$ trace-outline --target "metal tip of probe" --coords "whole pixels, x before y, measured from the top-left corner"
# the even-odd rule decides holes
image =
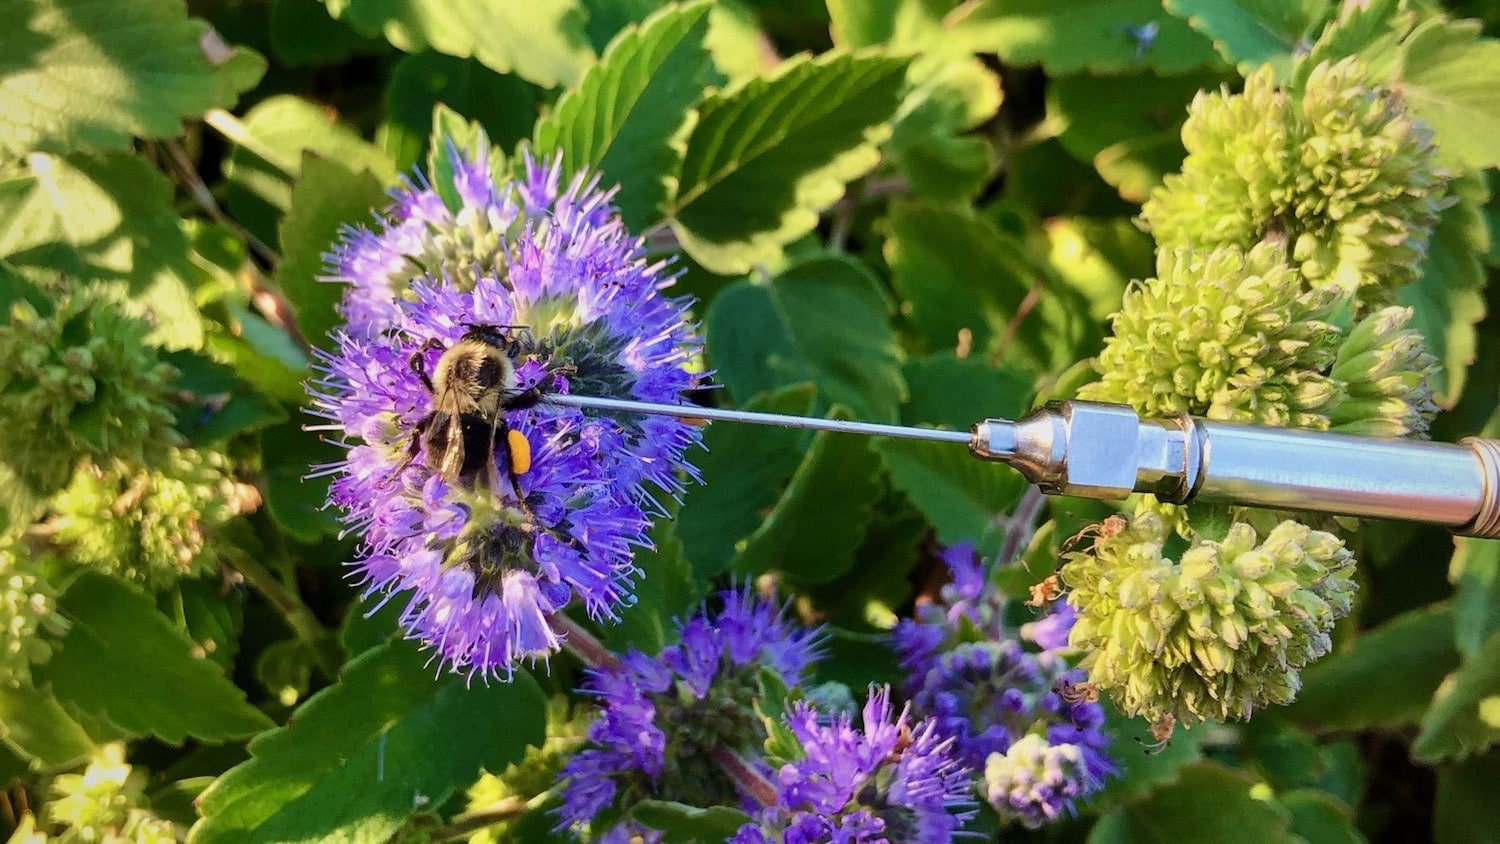
[[[694,405],[674,405],[576,395],[552,394],[546,400],[553,404],[605,411],[672,416],[681,418],[736,422],[877,436],[884,436],[959,444],[972,446],[975,441],[975,433],[800,416],[702,407]]]

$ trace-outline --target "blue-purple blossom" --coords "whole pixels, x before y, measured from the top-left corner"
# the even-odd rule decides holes
[[[483,147],[476,161],[459,159],[452,182],[463,204],[454,213],[432,189],[403,188],[383,230],[351,232],[336,260],[352,286],[343,304],[351,326],[336,335],[336,351],[322,356],[315,405],[349,446],[346,460],[334,466],[330,499],[364,540],[355,566],[368,596],[410,592],[402,623],[456,671],[509,677],[517,661],[545,659],[562,644],[549,619],[575,599],[594,619],[610,619],[633,600],[633,548],[644,546],[658,491],[675,496],[697,475],[684,456],[699,440],[698,429],[673,419],[601,417],[547,403],[503,413],[510,427],[525,437],[533,454],[530,469],[519,476],[520,497],[509,483],[489,484],[445,478],[409,453],[419,422],[433,411],[433,395],[411,364],[414,354],[429,373],[445,350],[475,325],[514,326],[519,389],[552,379],[549,390],[675,403],[696,381],[689,365],[700,349],[683,302],[661,295],[674,276],[645,256],[643,241],[628,234],[596,177],[579,173],[562,189],[560,165],[524,160],[525,176],[516,182],[494,180]],[[394,266],[406,243],[453,225],[475,227],[482,219],[503,261],[423,264],[423,273],[394,284],[375,268]],[[508,448],[496,447],[492,456],[499,477],[509,458]]]
[[[940,734],[953,739],[958,757],[977,771],[998,771],[981,789],[1001,816],[1033,827],[1072,812],[1114,773],[1102,708],[1086,690],[1084,672],[1071,668],[1065,658],[1068,636],[1076,615],[1060,600],[1040,617],[1017,625],[1012,619],[1034,616],[1036,609],[1018,607],[989,582],[974,547],[962,543],[946,550],[942,557],[954,576],[937,600],[919,607],[915,619],[903,620],[895,632],[895,643],[907,676],[903,687],[918,714],[932,717]],[[1051,760],[1046,777],[1011,768],[1031,764],[1038,759]],[[1046,747],[1046,754],[1012,752],[1023,741],[1026,748]]]
[[[761,672],[771,671],[789,686],[800,683],[812,663],[821,656],[821,632],[795,623],[778,604],[759,598],[748,586],[721,592],[722,609],[711,615],[706,609],[678,625],[680,640],[652,657],[633,649],[623,656],[620,667],[590,670],[586,689],[598,698],[601,713],[588,732],[591,745],[578,753],[561,772],[567,781],[559,813],[560,823],[582,837],[616,833],[620,827],[589,829],[590,822],[611,807],[627,809],[643,799],[671,800],[701,806],[745,803],[748,797],[713,758],[716,748],[731,750],[751,760],[759,759],[768,732],[753,703],[760,693]]]
[[[931,719],[912,723],[909,706],[896,713],[890,701],[889,687],[874,688],[862,712],[862,728],[857,728],[850,713],[827,718],[805,703],[794,704],[786,723],[801,745],[803,756],[782,766],[775,776],[777,803],[761,811],[756,821],[741,828],[732,840],[734,844],[815,844],[819,842],[947,844],[973,812],[971,772],[954,754],[952,739],[941,736]]]

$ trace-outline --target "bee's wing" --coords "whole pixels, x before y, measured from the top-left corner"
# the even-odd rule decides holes
[[[460,475],[465,462],[465,440],[462,428],[460,393],[450,387],[442,391],[436,398],[435,404],[437,411],[434,423],[442,427],[444,431],[443,450],[439,458],[437,470],[438,474],[449,482],[456,481]]]

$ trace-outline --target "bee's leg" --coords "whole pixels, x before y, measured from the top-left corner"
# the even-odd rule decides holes
[[[558,375],[570,375],[576,373],[576,367],[571,364],[565,364],[549,370],[533,386],[502,399],[501,406],[509,410],[519,410],[532,408],[540,404],[546,394],[552,387]]]
[[[425,355],[433,349],[442,348],[443,343],[435,338],[429,338],[419,349],[410,356],[409,365],[413,372],[417,374],[426,388],[430,393],[435,391],[434,385],[425,367]]]
[[[406,452],[402,461],[388,478],[380,486],[385,486],[397,480],[413,462],[421,451],[421,445],[424,434],[434,418],[434,414],[429,413],[420,420],[414,427]]]

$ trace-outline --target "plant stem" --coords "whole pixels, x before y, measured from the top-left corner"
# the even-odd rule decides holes
[[[529,807],[531,801],[525,801],[518,797],[507,797],[487,807],[458,815],[449,823],[432,831],[429,839],[436,842],[455,841],[465,839],[474,833],[496,824],[512,819],[524,813]],[[542,796],[550,795],[550,792],[544,792]]]
[[[598,669],[618,669],[621,665],[619,658],[588,631],[564,613],[558,612],[550,618],[550,626],[563,640],[565,648],[588,667]]]
[[[725,773],[748,794],[763,806],[774,806],[777,802],[777,793],[773,784],[752,765],[732,749],[720,744],[713,750],[713,757]]]
[[[268,569],[258,561],[243,552],[237,552],[232,555],[232,565],[252,588],[259,592],[299,638],[309,645],[319,668],[330,678],[336,677],[339,663],[329,649],[330,633],[295,592],[289,589]]]

